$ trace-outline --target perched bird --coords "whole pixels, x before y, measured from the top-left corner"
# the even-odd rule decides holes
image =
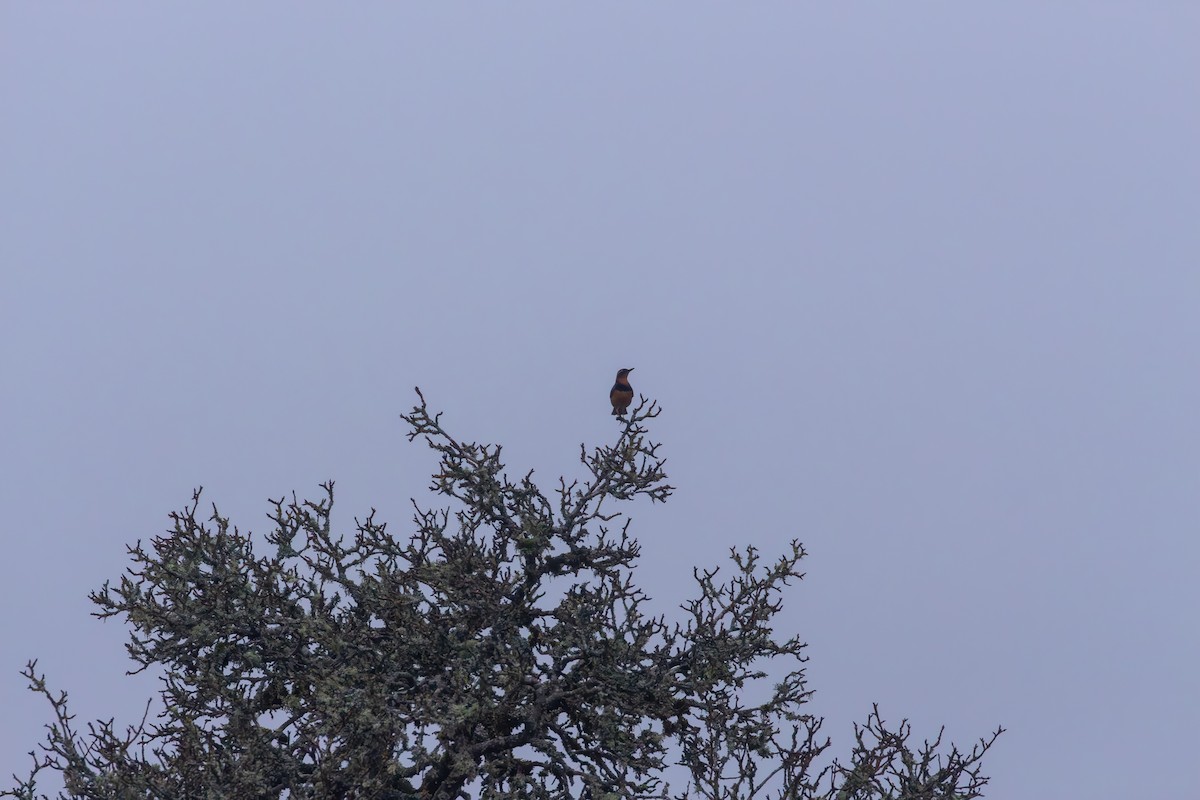
[[[623,416],[635,396],[628,379],[628,374],[633,371],[633,367],[618,370],[615,382],[610,392],[610,401],[613,407],[612,415]]]

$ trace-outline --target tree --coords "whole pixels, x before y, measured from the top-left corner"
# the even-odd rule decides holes
[[[256,554],[252,539],[219,514],[201,515],[199,490],[165,535],[128,547],[133,564],[119,582],[91,593],[99,618],[124,617],[132,627],[127,648],[137,669],[161,672],[161,711],[122,731],[111,721],[92,723],[86,735],[75,729],[65,693],[52,692],[32,661],[23,674],[52,704],[54,718],[29,775],[3,794],[33,800],[40,771],[60,772],[68,798],[394,798],[398,800],[617,798],[916,800],[979,797],[986,782],[979,764],[1001,729],[964,752],[936,740],[912,747],[907,722],[890,728],[874,709],[845,761],[828,758],[821,719],[806,713],[805,646],[797,637],[777,641],[772,626],[785,585],[800,578],[801,544],[767,564],[755,548],[732,549],[729,571],[695,570],[696,596],[683,604],[679,621],[645,614],[646,594],[632,581],[639,548],[615,503],[641,497],[663,502],[673,493],[646,425],[660,410],[645,399],[621,425],[615,445],[579,450],[586,476],[544,494],[528,474],[513,482],[505,472],[500,447],[459,441],[421,401],[403,419],[440,457],[431,490],[454,501],[451,509],[414,507],[415,534],[395,539],[373,512],[344,537],[330,524],[335,485],[327,482],[317,500],[274,500],[268,555]],[[666,786],[662,772],[674,760],[691,776],[681,792]],[[757,704],[746,702],[747,691],[767,680],[767,668],[780,677]]]

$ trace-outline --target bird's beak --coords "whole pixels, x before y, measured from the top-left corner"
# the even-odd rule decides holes
[[[628,368],[627,371],[630,372],[634,371],[634,368]]]

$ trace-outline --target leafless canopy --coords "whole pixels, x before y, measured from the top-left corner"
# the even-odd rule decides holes
[[[912,746],[907,722],[891,729],[874,709],[844,762],[830,757],[819,719],[806,713],[803,642],[776,638],[772,625],[805,551],[797,541],[780,557],[766,562],[754,548],[733,549],[728,566],[695,570],[696,592],[672,619],[646,614],[647,597],[633,581],[639,548],[617,503],[641,497],[664,502],[671,494],[658,444],[650,442],[647,425],[660,411],[645,399],[620,423],[614,445],[581,450],[582,476],[544,494],[528,474],[511,481],[501,460],[501,447],[455,440],[421,399],[403,420],[440,458],[431,491],[450,500],[449,508],[415,507],[413,535],[394,538],[372,512],[344,536],[332,527],[333,483],[315,500],[275,500],[265,548],[216,512],[201,515],[199,490],[166,534],[128,548],[133,564],[119,582],[92,593],[99,617],[123,616],[132,628],[127,650],[137,668],[161,674],[160,709],[122,731],[110,720],[77,730],[64,693],[52,692],[32,661],[25,672],[32,688],[50,699],[54,718],[27,777],[3,794],[33,800],[42,771],[59,772],[68,798],[379,798],[435,800],[692,798],[696,799],[965,800],[981,796],[980,760],[1000,731],[964,752],[935,740]],[[672,766],[687,777],[668,787],[663,772]]]

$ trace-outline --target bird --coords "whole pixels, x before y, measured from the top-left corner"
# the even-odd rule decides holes
[[[634,392],[628,380],[628,375],[634,368],[622,368],[617,373],[615,382],[610,392],[610,401],[612,405],[612,415],[623,416],[634,398]]]

